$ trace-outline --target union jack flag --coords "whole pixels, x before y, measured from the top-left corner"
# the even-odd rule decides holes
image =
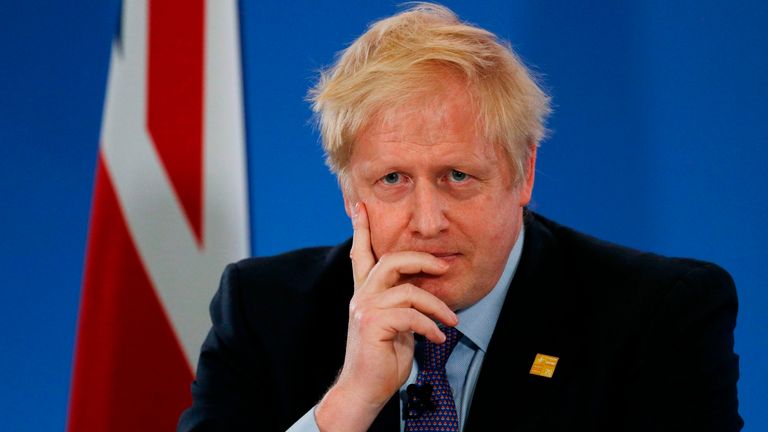
[[[238,12],[235,0],[125,0],[122,6],[121,25],[113,43],[93,202],[78,329],[68,425],[69,432],[174,430],[180,412],[190,404],[190,388],[200,347],[210,325],[207,308],[225,264],[249,255],[248,215]]]

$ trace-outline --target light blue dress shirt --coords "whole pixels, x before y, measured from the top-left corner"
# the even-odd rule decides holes
[[[456,327],[463,335],[448,360],[446,367],[447,376],[453,393],[459,419],[460,430],[463,430],[486,351],[494,330],[510,284],[517,268],[521,256],[524,239],[524,226],[509,255],[503,273],[490,293],[476,303],[465,309],[458,311],[459,323]],[[295,423],[288,432],[319,432],[314,416],[314,407]],[[399,391],[402,397],[407,386],[416,382],[419,368],[418,361],[414,360],[410,375]],[[404,430],[405,424],[402,414],[402,403],[400,431]]]

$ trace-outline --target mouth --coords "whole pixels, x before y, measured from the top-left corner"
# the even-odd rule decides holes
[[[434,256],[448,263],[450,263],[455,260],[459,258],[461,254],[457,253],[430,253]]]
[[[435,258],[439,258],[444,261],[450,262],[458,258],[461,254],[457,252],[431,252],[427,251],[427,253],[435,257]]]

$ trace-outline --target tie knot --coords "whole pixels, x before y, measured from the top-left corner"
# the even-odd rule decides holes
[[[429,370],[444,370],[448,359],[451,353],[457,344],[461,334],[455,327],[441,327],[441,329],[446,336],[446,340],[441,344],[437,344],[427,340],[425,341],[424,350],[424,363],[423,368]]]

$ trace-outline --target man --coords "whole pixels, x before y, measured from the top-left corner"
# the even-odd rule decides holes
[[[451,11],[437,5],[423,4],[375,24],[343,53],[310,93],[320,124],[329,166],[337,174],[354,230],[353,240],[335,247],[299,250],[276,257],[249,259],[228,267],[211,308],[213,327],[204,345],[193,390],[194,404],[180,419],[179,430],[320,430],[324,431],[403,430],[543,430],[739,430],[742,423],[737,411],[738,358],[732,351],[737,299],[731,278],[716,265],[692,260],[666,258],[605,243],[564,227],[526,210],[533,188],[537,145],[543,136],[548,100],[510,49],[486,31],[460,22]]]

